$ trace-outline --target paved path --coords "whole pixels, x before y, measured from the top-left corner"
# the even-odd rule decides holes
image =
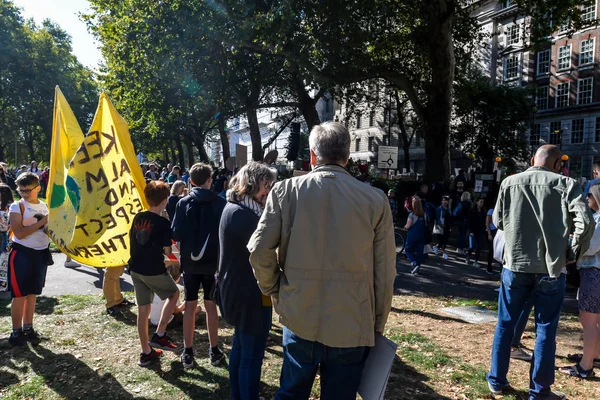
[[[398,273],[395,280],[394,287],[397,294],[411,294],[432,297],[450,296],[491,301],[496,301],[498,296],[499,278],[500,265],[494,263],[495,275],[488,275],[484,269],[465,264],[463,257],[459,257],[456,253],[450,252],[450,259],[446,260],[431,254],[422,267],[417,275],[410,275],[411,267],[403,254],[398,257],[397,268]],[[63,253],[53,253],[55,264],[49,267],[43,295],[48,296],[57,296],[67,294],[102,294],[102,284],[104,270],[86,266],[75,268],[64,268],[66,257]],[[572,289],[567,292],[565,303],[565,310],[576,313],[577,307],[576,292]],[[121,287],[123,291],[133,291],[132,281],[129,275],[125,273],[121,278]],[[6,293],[1,293],[0,298],[7,298]]]
[[[66,256],[61,253],[53,253],[54,265],[48,267],[46,283],[43,293],[44,296],[56,296],[68,294],[102,294],[102,286],[104,270],[82,265],[81,267],[73,268],[68,268],[64,267]],[[121,289],[124,291],[134,291],[130,275],[124,274],[121,278]],[[0,298],[6,298],[7,294],[1,293]]]

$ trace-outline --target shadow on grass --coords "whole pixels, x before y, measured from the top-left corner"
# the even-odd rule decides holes
[[[391,311],[400,314],[411,314],[436,320],[441,321],[448,321],[461,323],[466,324],[467,322],[463,320],[456,318],[444,316],[432,313],[419,310],[403,310],[392,306]]]
[[[35,311],[36,314],[41,315],[50,315],[54,313],[55,309],[58,304],[58,300],[53,297],[38,296]],[[0,317],[10,317],[11,313],[10,309],[11,303],[11,297],[0,299]]]
[[[432,388],[425,383],[429,381],[428,376],[421,373],[411,366],[402,361],[397,354],[392,365],[392,370],[389,379],[385,397],[392,399],[439,400],[450,400],[450,398],[439,394]]]
[[[124,388],[110,373],[98,374],[84,362],[78,359],[74,355],[65,353],[57,354],[42,346],[10,348],[0,358],[0,367],[9,372],[0,375],[0,386],[4,387],[19,383],[19,387],[15,391],[16,398],[32,398],[40,396],[40,391],[46,386],[64,399],[70,400],[81,399],[145,399],[141,397],[135,397]],[[26,372],[29,367],[38,377],[26,382],[19,382],[19,378],[11,371],[18,371],[22,374]],[[29,366],[18,367],[17,363],[27,362]],[[3,348],[8,347],[8,343],[2,343]]]

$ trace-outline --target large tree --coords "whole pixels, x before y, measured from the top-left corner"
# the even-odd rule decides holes
[[[44,162],[49,160],[54,93],[55,86],[60,85],[83,129],[90,124],[97,99],[97,88],[92,72],[80,64],[72,52],[70,36],[57,25],[46,19],[39,27],[32,20],[24,21],[18,8],[11,1],[4,0],[0,1],[0,115],[0,159],[8,160],[16,163],[27,161],[24,156],[15,161],[7,150],[15,147],[15,140],[24,144],[30,160],[34,159]]]

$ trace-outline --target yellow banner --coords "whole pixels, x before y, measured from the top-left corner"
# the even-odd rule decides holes
[[[58,86],[56,90],[51,159],[51,173],[47,200],[50,211],[49,220],[49,234],[56,245],[65,253],[77,261],[94,267],[113,267],[125,265],[129,258],[129,229],[134,215],[148,207],[143,194],[145,183],[141,169],[137,161],[126,122],[118,113],[106,95],[102,93],[90,132],[84,138],[74,116]]]

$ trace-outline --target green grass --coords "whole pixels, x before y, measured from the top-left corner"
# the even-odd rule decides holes
[[[496,301],[488,301],[476,299],[454,298],[440,297],[439,300],[445,303],[446,307],[471,306],[475,306],[484,308],[491,311],[498,311],[498,305]]]
[[[410,362],[415,365],[428,370],[434,370],[449,365],[454,361],[443,350],[424,335],[409,332],[405,333],[395,334],[390,337],[391,340],[398,344],[398,353],[402,359]]]

